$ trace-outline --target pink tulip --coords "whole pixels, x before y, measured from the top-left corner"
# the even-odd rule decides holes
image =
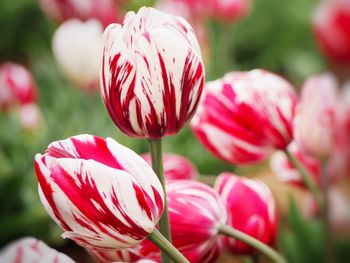
[[[163,13],[152,8],[141,8],[137,14],[130,12],[126,15],[123,23],[110,25],[105,32],[105,44],[102,64],[101,89],[103,100],[111,118],[121,131],[130,136],[137,137],[158,138],[178,132],[192,117],[197,107],[204,83],[204,68],[198,43],[191,27],[184,19]]]
[[[41,241],[31,237],[26,237],[15,241],[6,246],[3,250],[0,251],[0,262],[5,263],[74,263],[74,261],[67,256],[49,247]]]
[[[193,163],[188,159],[180,155],[169,153],[165,153],[163,156],[163,166],[165,178],[168,180],[181,180],[179,179],[196,180],[198,177],[198,173],[197,169]],[[152,165],[152,161],[150,153],[146,153],[141,155],[141,156],[148,164]]]
[[[21,126],[24,130],[32,132],[37,131],[40,129],[43,123],[43,116],[41,111],[38,105],[34,103],[29,103],[31,104],[26,104],[20,107],[19,112],[19,118]]]
[[[211,0],[211,4],[212,4],[211,8],[212,16],[218,20],[229,22],[231,22],[245,16],[249,11],[251,2],[248,0]]]
[[[299,172],[295,167],[290,161],[284,152],[280,151],[276,151],[272,156],[270,160],[270,166],[272,171],[277,177],[281,182],[286,183],[292,184],[304,188],[308,188],[305,185],[303,180]],[[289,152],[293,154],[304,167],[312,176],[314,181],[318,185],[320,185],[320,174],[321,172],[320,161],[304,153],[298,149],[297,145],[293,141],[288,147]]]
[[[235,72],[227,74],[221,79],[207,83],[199,108],[192,121],[192,126],[195,133],[204,146],[212,152],[218,157],[229,162],[236,164],[243,164],[252,163],[264,160],[271,152],[273,148],[283,149],[289,144],[292,139],[292,123],[296,101],[296,95],[292,87],[286,80],[272,73],[262,70],[254,70],[247,72]]]
[[[211,188],[203,183],[186,180],[175,180],[167,183],[167,193],[172,239],[174,246],[192,263],[204,263],[215,262],[222,252],[222,237],[218,235],[218,226],[226,223],[226,209],[218,194]],[[94,251],[96,253],[104,256],[107,260],[101,262],[115,261],[134,262],[141,258],[148,258],[160,262],[160,251],[149,240],[145,240],[134,248],[116,252],[104,252]]]
[[[30,72],[26,68],[21,65],[9,62],[0,65],[0,108],[5,111],[16,106],[24,105],[30,103],[36,102],[36,86],[33,78]]]
[[[102,25],[98,20],[92,19],[85,22],[75,19],[70,19],[61,24],[57,29],[54,34],[52,43],[53,53],[59,67],[66,78],[79,88],[88,92],[99,90],[99,79],[103,46],[103,29]]]
[[[217,179],[215,183],[215,188],[226,203],[226,205],[228,212],[228,225],[253,237],[268,245],[272,245],[276,239],[277,227],[277,217],[275,203],[272,193],[266,185],[261,181],[244,178],[236,176],[230,173],[222,173]],[[254,252],[253,248],[235,239],[225,237],[225,244],[230,251],[241,254],[248,254]]]
[[[47,16],[51,17],[59,23],[61,23],[67,20],[72,18],[76,18],[85,21],[93,18],[99,20],[103,25],[105,27],[112,23],[116,23],[118,16],[118,9],[116,4],[114,0],[40,0],[41,7]]]
[[[317,41],[325,55],[336,62],[350,62],[350,5],[348,0],[322,0],[314,12],[313,23],[313,27]]]
[[[329,74],[324,74],[322,75],[314,76],[305,81],[302,88],[300,104],[299,103],[295,118],[294,129],[295,140],[301,150],[309,154],[318,158],[322,158],[328,155],[334,149],[335,139],[336,112],[337,96],[337,84],[335,78]]]
[[[140,157],[131,150],[119,144],[111,138],[105,139],[89,135],[79,135],[61,141],[57,141],[50,144],[44,155],[37,154],[35,158],[35,169],[38,177],[40,198],[43,205],[50,216],[64,231],[62,236],[73,240],[80,245],[86,248],[97,249],[121,249],[135,246],[148,236],[154,229],[163,211],[163,199],[164,193],[157,177],[150,166]]]

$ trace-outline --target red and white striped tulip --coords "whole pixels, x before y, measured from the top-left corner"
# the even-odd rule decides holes
[[[268,245],[273,245],[277,234],[277,217],[275,201],[271,192],[267,186],[261,181],[244,178],[236,176],[230,173],[222,173],[217,179],[215,183],[215,188],[226,203],[227,211],[228,209],[228,220],[227,224],[236,229],[259,240]],[[225,244],[229,250],[235,253],[246,254],[253,253],[254,249],[246,244],[231,238],[225,237]]]
[[[126,16],[123,23],[110,25],[105,32],[105,42],[102,66],[101,89],[103,100],[111,118],[119,129],[126,134],[133,137],[159,138],[176,133],[191,119],[196,109],[204,84],[204,68],[198,43],[191,27],[184,19],[155,10],[157,9],[143,7],[137,13],[129,12]]]
[[[350,62],[350,36],[349,32],[350,28],[350,5],[348,0],[322,0],[315,10],[313,20],[313,27],[317,41],[325,55],[332,60],[336,62]]]
[[[218,194],[211,188],[203,183],[186,180],[176,180],[167,182],[167,194],[170,222],[173,245],[192,263],[202,263],[215,262],[220,255],[223,248],[222,237],[218,235],[218,227],[226,223],[227,217],[227,213],[224,204]],[[145,240],[134,248],[115,252],[105,252],[95,251],[96,256],[103,262],[119,261],[130,262],[134,262],[138,259],[143,258],[148,258],[160,262],[160,250],[148,240]]]
[[[83,22],[76,19],[71,19],[59,26],[54,35],[52,45],[55,58],[59,66],[65,77],[78,87],[86,91],[97,91],[99,88],[99,79],[103,46],[103,28],[100,22],[94,19]]]
[[[7,111],[11,108],[35,102],[36,100],[36,85],[32,76],[30,72],[26,68],[21,65],[9,62],[0,65],[0,107],[3,111]]]
[[[318,158],[322,158],[330,154],[330,152],[334,149],[335,139],[336,112],[337,98],[337,83],[332,74],[323,74],[321,75],[313,76],[306,80],[302,87],[300,103],[298,106],[295,118],[294,127],[295,142],[297,143],[300,150]]]
[[[272,171],[277,177],[281,182],[286,183],[292,184],[303,188],[307,188],[299,172],[291,162],[283,151],[277,151],[270,157],[270,167]],[[289,152],[295,156],[298,160],[304,167],[312,176],[313,181],[318,185],[320,185],[320,181],[321,165],[319,160],[312,157],[299,150],[297,146],[293,141],[288,147]]]
[[[35,167],[39,184],[39,193],[41,201],[51,218],[64,230],[63,237],[71,239],[85,248],[98,249],[121,249],[135,246],[149,235],[154,229],[162,213],[164,193],[158,178],[149,165],[133,151],[121,145],[110,138],[105,139],[89,135],[79,135],[63,140],[54,142],[49,145],[44,155],[39,154],[35,155]]]
[[[283,149],[292,141],[292,123],[297,98],[292,86],[284,79],[272,73],[262,70],[255,70],[247,72],[234,72],[227,74],[221,79],[207,83],[198,109],[191,123],[195,133],[204,146],[218,157],[229,162],[236,164],[243,164],[259,162],[267,158],[274,148]]]
[[[4,248],[0,252],[0,262],[5,263],[74,263],[74,261],[67,256],[49,247],[41,241],[31,237],[26,237],[15,241],[11,243]]]
[[[103,25],[105,27],[112,23],[115,23],[119,15],[118,9],[116,4],[114,0],[40,0],[41,7],[47,16],[51,17],[59,23],[63,22],[70,19],[75,18],[85,21],[91,19],[96,19],[100,21]]]
[[[196,180],[198,177],[198,172],[196,166],[188,159],[183,156],[171,153],[166,153],[164,154],[163,155],[163,166],[165,178],[167,180],[179,180],[183,179],[188,180]],[[148,164],[152,165],[152,161],[150,153],[146,153],[141,155],[141,156]]]

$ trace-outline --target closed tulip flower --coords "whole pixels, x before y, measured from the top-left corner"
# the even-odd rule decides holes
[[[96,19],[100,21],[103,25],[105,27],[112,23],[115,23],[118,16],[118,11],[117,6],[114,0],[50,0],[40,0],[41,7],[47,16],[51,17],[59,23],[63,22],[70,19],[75,18],[85,21],[91,19]]]
[[[321,74],[323,75],[314,76],[305,81],[302,88],[300,104],[298,106],[294,126],[294,130],[295,140],[301,150],[315,157],[320,158],[326,157],[333,150],[335,142],[336,109],[337,101],[337,83],[334,77],[329,74]]]
[[[313,27],[318,44],[327,57],[336,62],[344,63],[345,62],[350,62],[350,36],[349,32],[350,28],[350,8],[349,1],[345,0],[324,0],[319,3],[314,12],[313,21]]]
[[[121,249],[135,246],[149,235],[154,229],[163,211],[163,199],[164,193],[160,183],[152,169],[144,160],[131,150],[119,144],[111,138],[105,139],[89,135],[79,135],[61,141],[57,141],[50,144],[44,155],[39,154],[35,155],[35,168],[39,184],[39,193],[42,204],[50,216],[64,231],[62,236],[73,240],[83,247],[94,249]]]
[[[218,234],[218,226],[226,223],[226,209],[218,194],[211,188],[203,183],[186,180],[175,180],[167,183],[167,193],[172,239],[174,246],[192,263],[200,263],[215,262],[222,252],[223,247],[222,238]],[[152,244],[149,240],[145,240],[134,248],[116,252],[105,253],[96,251],[94,252],[100,254],[99,259],[103,262],[121,261],[128,262],[135,262],[141,258],[149,258],[160,263],[160,254],[159,249]],[[107,260],[103,261],[102,256]]]
[[[163,166],[165,177],[168,180],[178,180],[183,179],[190,180],[194,180],[198,178],[198,173],[197,169],[193,163],[188,159],[180,155],[175,154],[171,153],[165,153],[163,156]],[[152,163],[151,157],[150,153],[146,153],[141,155],[141,156],[147,163],[151,165]]]
[[[0,252],[0,262],[5,263],[74,263],[74,261],[67,256],[49,247],[41,241],[31,237],[26,237],[15,241],[11,243],[4,248]]]
[[[197,107],[204,83],[204,68],[198,43],[191,27],[184,19],[158,11],[152,8],[141,8],[137,13],[129,12],[126,16],[122,24],[111,24],[104,33],[105,42],[102,66],[101,85],[102,98],[110,116],[118,128],[127,135],[134,137],[142,137],[154,139],[173,134],[179,131],[192,117]]]
[[[13,63],[8,62],[0,65],[0,107],[4,112],[14,107],[32,103],[36,101],[36,86],[33,78],[30,72],[26,68],[21,65]]]
[[[228,212],[228,219],[227,224],[236,229],[259,240],[268,245],[272,245],[276,239],[277,227],[277,218],[275,202],[272,194],[268,187],[261,181],[244,178],[236,176],[230,173],[222,173],[217,179],[214,187],[225,202]],[[253,248],[235,239],[225,237],[225,244],[230,251],[241,254],[249,254],[254,252]]]
[[[281,151],[277,151],[271,156],[270,161],[270,166],[272,171],[277,177],[281,182],[292,184],[303,188],[307,188],[299,172],[291,162],[285,153]],[[298,149],[297,145],[293,141],[288,147],[289,152],[293,154],[298,160],[312,176],[313,181],[318,185],[320,185],[320,176],[321,170],[320,161],[304,153]]]
[[[85,22],[75,19],[71,19],[62,24],[56,31],[53,38],[53,52],[58,65],[66,78],[79,88],[86,91],[97,91],[99,88],[99,78],[103,45],[103,28],[99,21],[93,19]]]
[[[212,16],[217,19],[222,21],[231,22],[245,16],[248,12],[250,8],[250,0],[211,0],[212,7],[211,8]]]
[[[207,83],[200,104],[199,108],[194,117],[191,124],[195,133],[204,146],[217,156],[222,159],[235,164],[243,164],[259,162],[267,158],[274,148],[283,149],[289,144],[292,139],[292,122],[294,115],[294,111],[297,98],[292,86],[284,79],[272,73],[262,70],[254,70],[247,72],[234,72],[227,74],[221,79]]]

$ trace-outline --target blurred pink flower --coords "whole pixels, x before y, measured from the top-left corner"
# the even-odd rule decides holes
[[[287,81],[275,74],[262,70],[254,70],[247,72],[234,72],[227,74],[221,79],[207,83],[205,88],[197,111],[191,123],[195,134],[204,145],[207,148],[217,156],[222,159],[235,164],[240,164],[255,163],[263,160],[267,158],[274,148],[283,149],[289,144],[292,139],[292,124],[297,97],[292,86]]]
[[[47,16],[51,17],[59,23],[61,23],[69,19],[76,18],[84,21],[91,19],[96,19],[100,21],[104,27],[108,26],[109,24],[117,22],[119,17],[119,11],[115,1],[113,0],[40,0],[41,7]]]
[[[74,261],[67,256],[49,247],[41,241],[31,237],[26,237],[15,241],[11,243],[4,248],[0,252],[0,262],[5,263],[74,263]]]
[[[315,33],[316,39],[322,50],[330,59],[339,62],[350,62],[350,4],[348,0],[322,0],[315,10],[313,20],[313,26]]]
[[[282,151],[277,151],[270,157],[270,166],[272,171],[277,177],[281,182],[288,183],[304,188],[306,187],[301,176],[299,172],[289,160],[285,153]],[[320,161],[316,159],[311,156],[309,156],[298,149],[297,145],[293,141],[288,147],[289,152],[293,154],[299,161],[308,171],[313,177],[314,182],[318,185],[320,185]]]
[[[269,188],[261,181],[249,179],[237,176],[226,171],[225,173],[220,174],[215,183],[214,189],[215,188],[225,202],[228,212],[228,220],[227,224],[234,228],[243,232],[255,238],[268,245],[273,245],[276,239],[278,230],[276,206],[273,196]],[[253,253],[254,249],[242,242],[231,238],[225,237],[225,244],[229,250],[234,253],[245,254]]]
[[[335,139],[336,113],[337,97],[337,83],[333,75],[329,74],[324,74],[311,77],[304,82],[301,93],[301,98],[297,110],[294,122],[294,131],[295,141],[300,149],[301,150],[315,157],[320,158],[326,157],[334,149]]]
[[[26,104],[20,107],[19,110],[19,118],[21,126],[21,127],[27,131],[38,131],[41,127],[43,123],[43,116],[41,111],[38,105],[34,103],[30,103],[32,104]]]
[[[198,173],[197,169],[193,163],[188,159],[180,155],[175,154],[171,153],[164,153],[163,158],[163,165],[164,173],[166,180],[181,180],[179,179],[196,180],[198,177]],[[141,156],[148,164],[152,165],[151,157],[150,153],[146,153],[141,155]]]
[[[30,72],[26,68],[21,65],[9,62],[0,65],[0,108],[5,111],[9,110],[11,108],[19,106],[36,102],[36,85],[32,76]]]

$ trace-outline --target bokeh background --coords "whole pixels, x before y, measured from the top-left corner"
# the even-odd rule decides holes
[[[98,92],[94,93],[83,92],[65,79],[58,67],[52,52],[52,37],[57,25],[53,20],[45,16],[36,0],[0,1],[0,62],[13,61],[24,65],[33,73],[38,89],[38,102],[43,115],[43,122],[39,130],[29,132],[22,129],[15,114],[0,113],[0,247],[19,237],[31,235],[39,238],[60,249],[80,258],[80,249],[60,238],[60,231],[48,217],[40,203],[37,192],[37,182],[33,167],[34,153],[43,152],[50,142],[76,134],[87,133],[105,137],[110,136],[139,153],[147,152],[147,143],[143,140],[128,138],[116,129],[107,114]],[[311,25],[313,10],[319,1],[313,0],[252,0],[249,13],[232,23],[209,20],[205,21],[203,26],[207,33],[202,49],[205,59],[207,80],[213,80],[232,70],[248,70],[256,68],[262,68],[281,74],[299,88],[302,82],[310,75],[327,71],[333,71],[341,83],[345,80],[350,70],[349,64],[340,66],[326,59],[317,45]],[[291,262],[322,262],[322,234],[320,230],[319,222],[305,219],[300,210],[303,195],[302,191],[293,189],[277,182],[269,171],[266,164],[262,164],[257,167],[235,167],[219,160],[210,154],[194,137],[190,128],[186,127],[178,135],[166,138],[164,142],[164,150],[181,154],[192,160],[197,166],[205,181],[209,183],[213,181],[208,175],[214,176],[223,171],[239,171],[250,176],[260,177],[270,185],[277,198],[282,217],[282,222],[286,222],[280,231],[279,246]],[[349,262],[350,258],[349,237],[345,231],[337,246],[337,255],[339,262]],[[155,1],[133,0],[120,7],[122,14],[129,10],[136,10],[142,5],[153,6]]]

